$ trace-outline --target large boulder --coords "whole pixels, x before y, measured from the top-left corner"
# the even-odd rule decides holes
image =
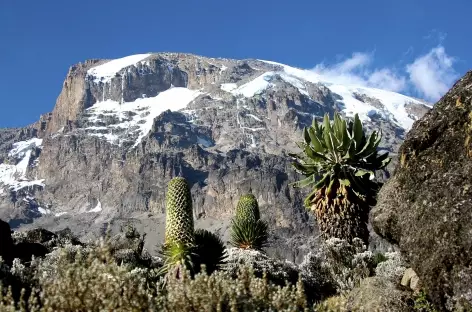
[[[439,310],[472,311],[472,70],[454,85],[452,89],[422,118],[414,124],[399,150],[400,159],[393,176],[384,186],[380,192],[377,205],[371,212],[371,221],[374,229],[377,233],[391,242],[399,245],[401,251],[419,277],[423,286]]]
[[[6,222],[2,220],[0,220],[0,256],[5,262],[10,263],[13,258],[13,242],[11,234],[11,230],[10,225]]]
[[[370,277],[361,281],[360,285],[352,290],[347,296],[347,302],[346,311],[371,311],[400,312],[415,311],[413,308],[414,304],[414,300],[411,292],[398,289],[393,283],[377,277]]]
[[[35,243],[23,242],[24,243],[19,243],[14,245],[13,257],[16,259],[20,259],[23,262],[30,262],[32,259],[34,255],[35,258],[44,257],[49,252],[47,248],[43,245],[39,243]]]

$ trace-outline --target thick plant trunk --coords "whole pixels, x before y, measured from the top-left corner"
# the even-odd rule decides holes
[[[367,202],[358,198],[349,187],[339,186],[341,187],[334,187],[328,195],[326,188],[320,189],[312,204],[311,209],[315,214],[321,233],[325,239],[333,237],[344,239],[350,242],[356,237],[361,239],[368,245],[369,233],[367,225],[368,221],[369,206]]]

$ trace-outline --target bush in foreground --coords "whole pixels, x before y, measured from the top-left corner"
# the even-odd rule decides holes
[[[2,264],[2,282],[4,287],[0,293],[0,311],[158,311],[306,311],[308,306],[303,286],[300,281],[295,285],[279,286],[271,283],[265,275],[261,278],[256,277],[250,268],[242,266],[235,279],[229,272],[218,271],[211,275],[200,273],[191,278],[189,272],[183,271],[179,278],[170,276],[166,281],[165,287],[161,287],[163,280],[157,276],[156,270],[117,263],[106,243],[101,243],[90,247],[68,246],[57,249],[43,259],[35,259],[29,267],[17,263],[15,269]],[[19,276],[24,286],[31,287],[31,296],[26,295],[16,305],[8,291],[8,276]]]

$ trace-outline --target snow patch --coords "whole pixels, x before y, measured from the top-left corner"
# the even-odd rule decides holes
[[[266,130],[266,128],[252,128],[248,127],[240,126],[241,129],[244,129],[249,130],[253,132],[258,131]]]
[[[251,81],[231,91],[235,95],[242,95],[245,97],[252,97],[263,92],[265,90],[274,85],[270,81],[274,73],[272,72],[268,72],[263,74]]]
[[[96,122],[101,120],[101,115],[106,116],[113,116],[119,118],[119,123],[105,127],[112,133],[88,133],[91,135],[101,137],[111,143],[122,144],[122,136],[116,132],[120,132],[126,135],[130,133],[137,134],[137,138],[134,147],[138,145],[145,136],[151,131],[155,118],[166,110],[177,111],[185,108],[192,101],[202,93],[199,91],[178,87],[174,87],[158,94],[157,96],[148,98],[139,98],[132,102],[119,103],[112,100],[101,101],[86,110],[90,115],[89,122]],[[84,130],[98,130],[98,128],[89,127]],[[117,130],[113,135],[113,129]]]
[[[222,85],[222,89],[235,95],[242,95],[245,97],[252,97],[256,95],[261,93],[267,89],[276,86],[272,81],[275,75],[277,75],[286,82],[290,84],[299,90],[303,95],[310,96],[306,89],[306,87],[303,80],[296,77],[291,76],[282,72],[266,72],[253,80],[236,88],[235,85],[237,84],[226,84]]]
[[[214,144],[210,141],[204,138],[202,138],[198,136],[197,137],[197,143],[202,145],[207,148],[213,145]]]
[[[393,92],[372,88],[359,88],[359,93],[363,93],[368,96],[375,98],[381,101],[385,108],[394,116],[397,121],[398,125],[405,129],[410,129],[415,121],[409,117],[404,104],[411,102],[419,104],[423,103],[411,98],[404,95]]]
[[[254,148],[258,147],[257,146],[256,141],[253,134],[251,134],[251,144],[250,146]]]
[[[357,113],[361,121],[370,121],[370,117],[369,115],[371,111],[377,112],[377,109],[371,105],[363,102],[355,98],[352,94],[352,90],[345,86],[339,85],[335,85],[330,87],[331,91],[341,96],[343,100],[338,100],[338,102],[342,103],[344,107],[343,110],[348,117],[353,117]]]
[[[34,138],[26,141],[21,141],[13,144],[13,149],[9,152],[8,157],[22,158],[24,157],[27,151],[31,151],[31,149],[38,147],[42,147],[42,145],[43,139]]]
[[[55,216],[58,217],[59,217],[63,215],[67,214],[67,212],[58,212],[60,213],[56,213]]]
[[[220,88],[224,91],[229,92],[230,92],[238,88],[237,84],[235,83],[223,83],[225,84],[221,84]]]
[[[106,83],[110,81],[118,72],[124,68],[134,65],[143,60],[152,54],[136,54],[138,55],[133,55],[117,59],[112,60],[106,63],[92,68],[87,71],[87,75],[93,77],[95,82],[101,82]]]
[[[43,215],[47,215],[51,214],[51,210],[40,207],[37,208],[39,212]]]
[[[97,213],[102,211],[102,206],[100,201],[99,200],[95,208],[92,209],[86,212],[93,213]]]
[[[309,96],[309,94],[306,90],[306,87],[302,80],[296,78],[289,75],[284,74],[280,74],[280,77],[285,81],[289,83],[298,89],[300,92],[301,93],[307,96]]]
[[[34,138],[29,140],[18,142],[13,144],[13,149],[8,154],[8,156],[13,158],[18,161],[16,165],[10,164],[0,164],[0,186],[6,186],[11,191],[15,192],[25,188],[32,188],[36,186],[44,187],[44,179],[31,181],[26,177],[29,166],[30,166],[32,150],[37,147],[41,148],[42,143],[41,139]],[[0,195],[5,196],[5,191],[0,187]]]
[[[256,120],[260,122],[262,122],[262,120],[256,116],[252,114],[246,114],[246,115],[251,117]]]
[[[337,100],[345,106],[344,112],[349,116],[353,116],[356,112],[363,121],[370,120],[370,118],[374,113],[386,116],[384,112],[366,103],[361,102],[354,97],[354,93],[360,93],[378,99],[383,104],[385,108],[394,118],[393,122],[406,130],[410,130],[414,120],[409,117],[404,106],[408,103],[423,104],[423,102],[407,96],[398,93],[372,88],[368,88],[356,85],[341,85],[332,83],[329,79],[309,70],[305,70],[296,68],[275,62],[263,60],[258,60],[268,64],[280,66],[283,72],[289,76],[281,76],[285,80],[296,86],[294,80],[289,81],[290,78],[300,79],[314,83],[321,83],[335,93],[342,96],[343,100]]]

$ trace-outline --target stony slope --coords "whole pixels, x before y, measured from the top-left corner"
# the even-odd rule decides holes
[[[295,142],[299,140],[301,128],[326,112],[340,111],[349,117],[358,112],[369,129],[380,128],[384,131],[384,147],[394,153],[411,125],[430,108],[426,103],[398,94],[381,90],[332,84],[317,74],[269,61],[216,59],[187,54],[159,53],[135,55],[116,60],[92,60],[75,65],[70,68],[53,111],[42,116],[37,123],[24,129],[0,129],[0,216],[9,219],[13,226],[33,222],[53,228],[69,225],[83,235],[95,233],[111,222],[112,226],[132,217],[139,228],[152,233],[148,248],[161,239],[166,182],[173,176],[183,175],[191,182],[197,226],[208,227],[226,234],[226,225],[240,195],[251,190],[259,199],[263,216],[270,222],[276,247],[290,243],[291,248],[276,248],[284,257],[297,258],[303,244],[313,243],[297,236],[316,237],[314,222],[301,205],[304,194],[288,186],[297,178],[291,167],[287,153],[297,149]]]

